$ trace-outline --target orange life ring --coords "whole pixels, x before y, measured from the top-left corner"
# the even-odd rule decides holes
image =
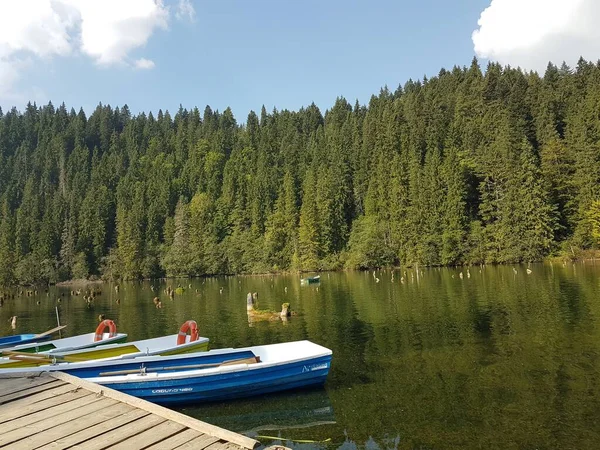
[[[115,324],[112,320],[108,320],[108,319],[101,322],[98,326],[95,332],[95,336],[94,341],[95,342],[101,341],[103,339],[104,331],[107,327],[109,331],[109,337],[115,337],[117,334],[117,329]]]
[[[177,341],[177,345],[180,345],[186,343],[186,337],[189,330],[190,333],[190,343],[199,339],[197,323],[193,320],[188,320],[182,325],[178,334]]]

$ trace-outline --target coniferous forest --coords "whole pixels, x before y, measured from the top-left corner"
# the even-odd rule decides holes
[[[127,279],[147,277],[371,267],[394,265],[445,265],[536,261],[550,255],[596,248],[600,245],[600,64],[580,60],[575,68],[549,65],[544,76],[490,63],[483,73],[475,59],[470,67],[441,70],[437,77],[409,82],[393,91],[385,87],[365,105],[352,104],[341,98],[324,113],[313,104],[296,112],[282,110],[251,112],[239,123],[229,108],[220,113],[207,108],[132,115],[128,108],[100,104],[91,115],[65,107],[28,105],[24,111],[0,112],[0,284],[48,282],[97,276]]]

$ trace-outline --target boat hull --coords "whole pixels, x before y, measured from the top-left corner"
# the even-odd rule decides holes
[[[187,376],[174,373],[172,378],[165,378],[153,380],[152,374],[136,375],[141,381],[111,382],[110,377],[97,377],[89,380],[136,397],[167,406],[181,405],[206,402],[228,400],[324,384],[326,380],[331,364],[331,355],[278,365],[260,367],[260,363],[249,365],[244,364],[245,368],[234,370],[235,366],[231,366],[231,370],[219,374]]]

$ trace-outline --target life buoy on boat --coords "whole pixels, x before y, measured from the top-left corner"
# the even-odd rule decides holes
[[[103,340],[104,329],[108,328],[109,332],[109,337],[115,337],[117,334],[117,329],[115,323],[111,320],[106,319],[102,321],[98,326],[95,332],[95,336],[94,340],[95,342]]]
[[[177,345],[180,345],[186,343],[186,337],[189,330],[190,333],[190,343],[199,339],[197,323],[193,320],[188,320],[182,325],[178,334],[177,341]]]

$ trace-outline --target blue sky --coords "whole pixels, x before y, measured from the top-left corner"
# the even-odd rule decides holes
[[[123,83],[121,92],[115,99],[125,98],[138,82],[143,82],[149,95],[132,97],[131,104],[142,110],[155,109],[161,106],[173,109],[181,103],[186,107],[210,105],[221,110],[230,105],[238,119],[245,118],[250,109],[259,110],[263,104],[269,109],[296,109],[314,102],[322,109],[330,108],[338,95],[364,103],[385,84],[394,88],[408,79],[437,73],[442,66],[469,64],[474,54],[471,33],[476,27],[478,15],[485,6],[483,1],[466,2],[458,8],[448,6],[451,2],[436,0],[402,2],[389,0],[376,2],[306,0],[298,1],[270,0],[233,2],[226,0],[196,3],[197,18],[194,24],[186,24],[150,41],[146,51],[156,62],[155,70],[140,74],[130,73],[129,83]]]
[[[41,44],[11,44],[7,36],[9,50],[4,52],[5,69],[17,68],[3,94],[0,90],[0,105],[5,108],[14,104],[21,110],[27,99],[58,104],[64,101],[68,107],[83,108],[89,113],[100,102],[114,106],[128,104],[133,112],[165,110],[175,111],[181,103],[185,108],[210,106],[221,111],[229,105],[239,121],[244,121],[250,109],[258,111],[261,107],[296,110],[314,101],[324,112],[340,96],[365,103],[386,84],[393,89],[409,80],[436,75],[441,68],[468,65],[475,53],[472,34],[483,11],[490,6],[490,0],[449,1],[445,0],[400,1],[284,0],[164,0],[163,17],[154,16],[153,29],[120,53],[114,48],[109,59],[103,49],[93,50],[83,33],[79,44],[73,15],[59,11],[66,30],[73,35],[66,49],[45,47]],[[194,7],[195,15],[177,18],[176,9],[184,4]],[[147,70],[135,69],[135,61],[142,59],[153,61]],[[28,39],[31,27],[23,26],[23,39]],[[79,0],[58,0],[70,5]],[[3,40],[0,34],[0,59]],[[127,29],[119,38],[128,37]],[[499,4],[510,0],[494,0]],[[106,10],[112,7],[105,0]]]

